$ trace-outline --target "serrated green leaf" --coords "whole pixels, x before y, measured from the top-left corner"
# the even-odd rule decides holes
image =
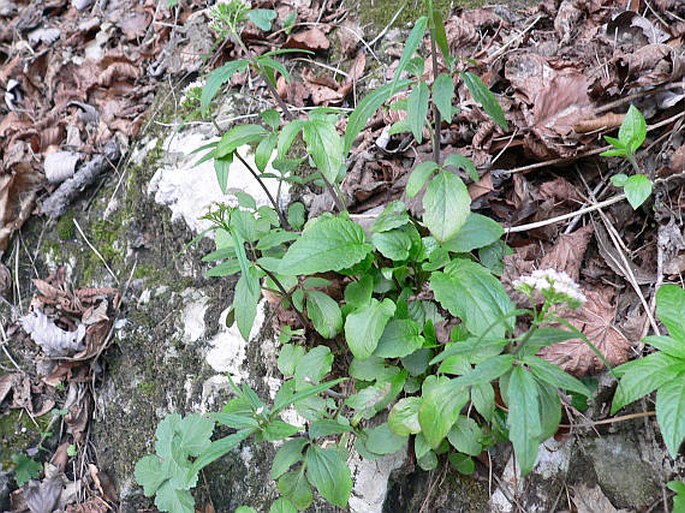
[[[685,385],[683,379],[675,379],[665,383],[657,389],[656,400],[656,408],[657,420],[666,446],[670,456],[675,459],[679,453],[679,449],[685,437]]]
[[[408,397],[399,400],[393,407],[389,413],[387,422],[390,429],[396,434],[402,436],[419,433],[421,429],[418,415],[422,400],[418,397]]]
[[[327,217],[317,219],[315,223],[310,223],[303,232],[301,237],[292,244],[281,261],[280,270],[281,274],[292,275],[308,275],[330,271],[336,271],[348,268],[361,261],[370,253],[373,247],[365,241],[365,236],[361,227],[348,218],[340,217]]]
[[[531,371],[538,379],[555,387],[580,394],[586,397],[591,397],[592,393],[581,381],[565,372],[555,365],[535,356],[525,356],[522,360],[525,364],[529,366]]]
[[[301,511],[307,509],[313,500],[312,490],[304,475],[304,466],[299,469],[285,474],[279,478],[277,486],[280,492],[287,498]]]
[[[155,456],[149,456],[138,461],[136,465],[136,479],[138,483],[145,487],[145,494],[150,497],[161,484],[166,476],[155,474],[155,468],[150,459],[154,459],[159,463],[159,459]],[[41,464],[21,452],[12,455],[11,459],[14,464],[14,477],[17,485],[21,487],[30,480],[37,478],[40,474],[43,468]],[[141,463],[142,473],[140,477],[144,480],[142,481],[138,479],[139,475],[138,470]],[[161,482],[158,482],[161,476]],[[149,489],[153,491],[148,493]]]
[[[423,82],[419,82],[409,95],[407,109],[407,119],[413,135],[419,145],[423,139],[423,130],[426,123],[427,114],[429,105],[430,91],[427,85]]]
[[[478,76],[470,72],[463,72],[462,77],[466,86],[473,97],[483,108],[488,115],[505,131],[508,131],[508,126],[500,105],[492,93]]]
[[[272,24],[275,19],[276,19],[277,15],[276,11],[269,9],[253,9],[247,12],[247,16],[251,22],[261,30],[267,32],[271,30]]]
[[[405,190],[405,194],[408,200],[414,198],[424,186],[426,182],[434,173],[438,168],[437,162],[427,161],[416,166],[409,176]]]
[[[448,171],[441,171],[430,181],[423,200],[424,211],[423,220],[435,239],[441,243],[453,238],[465,224],[470,212],[471,199],[464,183],[457,175]]]
[[[444,242],[442,246],[443,248],[456,253],[467,253],[475,249],[486,247],[500,239],[504,233],[502,226],[494,220],[480,214],[475,213],[471,213],[467,218],[466,222],[453,238]]]
[[[338,450],[334,448],[323,448],[313,445],[308,448],[305,458],[307,480],[316,488],[321,496],[329,502],[341,508],[345,508],[348,502],[352,484],[349,468]]]
[[[328,121],[321,119],[313,119],[306,122],[303,128],[303,137],[307,145],[307,150],[317,168],[330,183],[335,183],[343,163],[343,142],[334,124]]]
[[[214,70],[207,76],[207,79],[202,91],[200,108],[203,115],[207,116],[209,105],[218,92],[222,85],[230,80],[235,73],[239,73],[245,70],[249,63],[246,59],[240,59],[226,63],[221,67]]]
[[[385,328],[373,354],[376,356],[384,358],[399,358],[407,356],[423,346],[424,341],[424,337],[420,335],[421,331],[419,324],[412,320],[406,319],[399,320],[395,319],[390,321]]]
[[[640,111],[633,105],[631,105],[619,129],[619,139],[632,154],[641,147],[646,137],[647,129],[647,125],[644,117]]]
[[[489,337],[500,338],[504,336],[505,328],[511,328],[511,320],[508,316],[514,310],[514,306],[501,283],[495,278],[483,267],[471,261],[459,259],[454,261],[446,267],[444,272],[435,272],[430,279],[430,287],[433,291],[438,302],[453,315],[462,319],[469,331],[474,335],[483,335],[487,333]],[[501,322],[494,324],[498,318]]]
[[[319,291],[310,291],[307,296],[306,302],[308,315],[317,332],[323,337],[327,339],[333,338],[339,333],[342,328],[343,324],[342,314],[337,302],[324,293]]]
[[[348,315],[345,321],[345,334],[347,343],[351,351],[356,358],[363,359],[369,357],[373,353],[377,346],[385,327],[394,314],[396,306],[390,299],[386,298],[381,302],[373,298],[369,304],[358,309],[354,312]]]
[[[443,377],[424,381],[422,397],[422,402],[419,409],[419,422],[426,441],[433,449],[437,448],[449,432],[459,415],[460,411],[468,401],[469,397],[468,390],[458,385],[452,380]]]
[[[472,160],[457,153],[453,153],[446,158],[444,164],[447,166],[452,166],[458,169],[463,169],[471,179],[474,182],[478,182],[479,178],[478,172]]]
[[[481,441],[483,437],[483,433],[477,423],[472,419],[463,415],[459,416],[449,432],[447,437],[451,445],[459,451],[472,456],[478,456],[483,450],[483,446]]]
[[[681,359],[673,357],[661,352],[657,352],[637,360],[622,365],[614,369],[621,377],[612,402],[611,415],[615,414],[618,410],[640,398],[645,396],[669,381],[685,373],[685,362]]]
[[[214,420],[197,414],[189,414],[180,421],[176,429],[180,436],[179,440],[179,444],[188,455],[193,456],[197,456],[205,450],[211,443],[210,439],[214,429]]]
[[[144,494],[148,497],[153,496],[159,488],[168,478],[162,467],[160,458],[156,455],[149,455],[136,462],[134,475],[137,483],[144,487]],[[15,472],[15,478],[19,486],[19,479],[22,478],[21,487],[29,479],[36,476],[31,476],[26,479],[22,479],[26,476],[21,476]],[[38,467],[37,472],[42,468]]]
[[[656,302],[657,306],[656,311],[658,319],[666,326],[671,336],[685,346],[685,290],[675,285],[667,284],[661,286],[658,290],[656,296]]]
[[[521,475],[526,476],[532,469],[537,455],[542,429],[540,417],[538,388],[532,375],[522,367],[516,366],[512,371],[509,381],[508,391],[509,407],[508,419],[509,431],[509,438],[513,445]]]
[[[221,158],[231,154],[236,151],[239,147],[248,144],[253,144],[262,140],[268,134],[262,126],[254,124],[248,124],[246,125],[239,125],[231,129],[222,137],[214,151],[215,158]]]
[[[410,80],[395,80],[393,83],[384,85],[368,94],[360,101],[355,109],[349,117],[345,132],[343,148],[345,157],[348,155],[356,138],[365,127],[368,121],[382,104],[387,101],[395,93],[405,89],[412,83]]]
[[[629,177],[624,184],[624,191],[629,202],[634,209],[636,209],[648,199],[652,192],[653,186],[651,180],[644,175],[638,174]]]
[[[272,463],[271,475],[272,479],[276,480],[286,472],[296,463],[303,460],[303,456],[302,451],[308,442],[305,438],[294,438],[283,443],[276,453]]]
[[[400,262],[408,260],[412,246],[412,238],[406,230],[400,229],[393,230],[380,233],[374,233],[370,239],[375,248],[386,258],[395,262]]]

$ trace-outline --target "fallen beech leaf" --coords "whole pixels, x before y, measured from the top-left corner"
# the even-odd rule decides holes
[[[42,482],[30,481],[24,490],[24,497],[29,508],[32,513],[52,513],[55,509],[63,487],[61,476],[57,475],[52,477],[46,478]]]
[[[589,224],[572,233],[560,235],[554,246],[543,258],[539,263],[538,268],[543,269],[550,268],[560,271],[566,272],[574,281],[578,281],[581,267],[583,262],[584,256],[593,233],[593,226]]]
[[[587,300],[582,307],[564,314],[565,319],[581,331],[595,346],[603,355],[612,367],[623,363],[629,359],[629,352],[632,344],[615,326],[616,306],[610,303],[613,296],[613,291],[609,289],[583,290]],[[604,364],[587,344],[579,339],[572,339],[544,348],[540,352],[540,356],[570,373],[580,376],[599,371],[604,368]]]
[[[319,28],[314,28],[309,30],[291,35],[283,46],[284,48],[288,48],[308,50],[316,52],[319,51],[327,51],[330,47],[330,42],[325,34]]]
[[[59,183],[73,176],[75,171],[77,162],[80,158],[80,154],[69,151],[56,151],[45,156],[44,165],[44,173],[49,183]]]

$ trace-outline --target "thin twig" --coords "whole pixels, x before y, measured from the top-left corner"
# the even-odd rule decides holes
[[[389,29],[394,23],[403,11],[407,5],[406,1],[395,14],[388,24],[384,28],[373,40],[369,42],[369,46],[372,47],[386,34]]]
[[[554,217],[546,220],[507,228],[505,228],[505,233],[518,233],[540,228],[581,215],[602,209],[617,203],[626,199],[626,194],[620,194],[618,195],[587,207],[582,208],[570,213]]]
[[[77,230],[86,243],[89,247],[96,255],[101,261],[109,273],[118,285],[119,284],[119,280],[107,263],[102,255],[90,242],[81,228],[79,224],[76,219],[73,219],[73,222]]]

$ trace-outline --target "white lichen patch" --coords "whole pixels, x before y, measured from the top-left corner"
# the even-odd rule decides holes
[[[242,365],[246,357],[246,349],[247,343],[240,333],[235,323],[230,327],[226,327],[226,320],[228,308],[220,314],[219,324],[220,330],[209,342],[211,348],[206,355],[206,361],[217,373],[228,373],[237,384],[247,377],[247,372]],[[257,307],[257,314],[250,335],[251,340],[259,334],[265,319],[265,305],[263,300]]]
[[[354,483],[349,503],[351,513],[381,513],[386,498],[389,478],[392,471],[401,467],[404,463],[407,456],[406,451],[401,451],[376,460],[364,460],[354,452],[348,463],[351,469]]]
[[[201,219],[212,205],[218,202],[237,204],[231,192],[240,191],[253,195],[258,206],[270,204],[269,200],[263,190],[245,166],[236,158],[231,166],[228,175],[228,195],[223,195],[218,184],[212,160],[196,165],[203,152],[194,154],[192,152],[202,146],[217,140],[197,131],[191,130],[182,134],[177,134],[168,138],[164,145],[166,152],[166,163],[156,171],[148,187],[148,194],[153,195],[156,202],[168,206],[172,211],[172,221],[183,219],[189,228],[196,233],[200,233],[212,225],[209,221]],[[249,146],[239,147],[238,152],[251,167],[256,170],[253,155]],[[271,178],[262,180],[275,198],[278,192],[278,180]],[[265,172],[274,173],[273,169],[268,165]],[[287,194],[285,186],[280,194]]]
[[[184,329],[184,335],[186,340],[190,342],[195,342],[203,337],[206,329],[204,317],[208,307],[207,298],[203,293],[190,289],[183,294],[185,302],[185,306],[183,315]]]

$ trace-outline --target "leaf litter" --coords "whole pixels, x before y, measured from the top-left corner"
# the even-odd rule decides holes
[[[681,212],[685,151],[683,131],[685,4],[677,0],[655,0],[646,11],[620,0],[547,0],[524,12],[501,6],[454,12],[445,22],[450,49],[463,57],[457,68],[478,74],[498,97],[511,131],[505,133],[479,110],[459,75],[454,76],[455,91],[462,110],[441,126],[442,153],[466,155],[476,163],[481,178],[476,184],[466,179],[475,210],[512,227],[535,222],[535,227],[510,233],[506,238],[514,253],[506,258],[502,280],[507,284],[537,268],[553,267],[578,279],[589,301],[567,319],[590,339],[612,366],[626,361],[642,336],[645,314],[624,273],[613,263],[619,250],[657,281],[679,279],[685,265]],[[214,42],[206,30],[207,14],[198,0],[181,3],[177,10],[156,7],[157,2],[109,1],[102,10],[91,9],[88,1],[53,0],[39,4],[19,0],[5,2],[0,29],[0,83],[4,91],[0,122],[0,252],[7,249],[11,235],[36,211],[57,218],[77,196],[74,192],[112,174],[142,127],[160,83],[168,77],[182,81],[199,73]],[[8,336],[40,347],[35,378],[19,372],[0,377],[0,406],[44,414],[56,405],[56,386],[67,384],[67,432],[73,441],[83,441],[93,404],[87,384],[92,378],[92,365],[106,348],[121,298],[115,289],[69,287],[59,273],[44,281],[36,279],[32,313],[8,328]],[[309,60],[326,61],[326,69],[312,63],[296,67],[292,83],[278,78],[278,94],[293,106],[352,106],[364,91],[378,85],[378,77],[367,72],[380,54],[386,77],[394,75],[401,33],[392,30],[376,41],[373,55],[364,44],[364,31],[340,6],[301,1],[296,13],[303,26],[266,34],[254,26],[244,33],[245,43],[257,54],[281,47],[315,52]],[[369,213],[402,196],[408,171],[432,154],[429,141],[418,144],[405,133],[391,135],[388,127],[401,119],[395,110],[380,110],[359,135],[351,153],[342,190],[352,213]],[[646,148],[637,153],[643,173],[658,180],[653,208],[634,211],[621,202],[603,209],[624,247],[610,249],[592,214],[552,223],[551,218],[572,214],[582,207],[619,194],[607,177],[623,170],[620,162],[597,157],[604,145],[602,135],[614,134],[631,102],[641,110],[650,125]],[[541,355],[577,375],[594,374],[604,368],[601,360],[579,339],[546,348]],[[13,500],[34,511],[48,510],[67,489],[53,476],[13,494]],[[97,481],[109,480],[95,467],[87,478],[91,491],[85,502],[68,505],[67,511],[102,511],[103,497],[115,503],[117,494],[106,494]],[[208,61],[213,68],[241,56],[241,49],[228,42]],[[275,8],[281,21],[295,11],[289,2],[257,2],[252,7]],[[333,208],[316,195],[309,213]],[[250,82],[246,73],[230,82],[234,88]],[[339,41],[341,53],[332,62],[334,37]],[[641,290],[650,300],[653,290],[644,282]],[[430,83],[430,62],[425,77]]]

